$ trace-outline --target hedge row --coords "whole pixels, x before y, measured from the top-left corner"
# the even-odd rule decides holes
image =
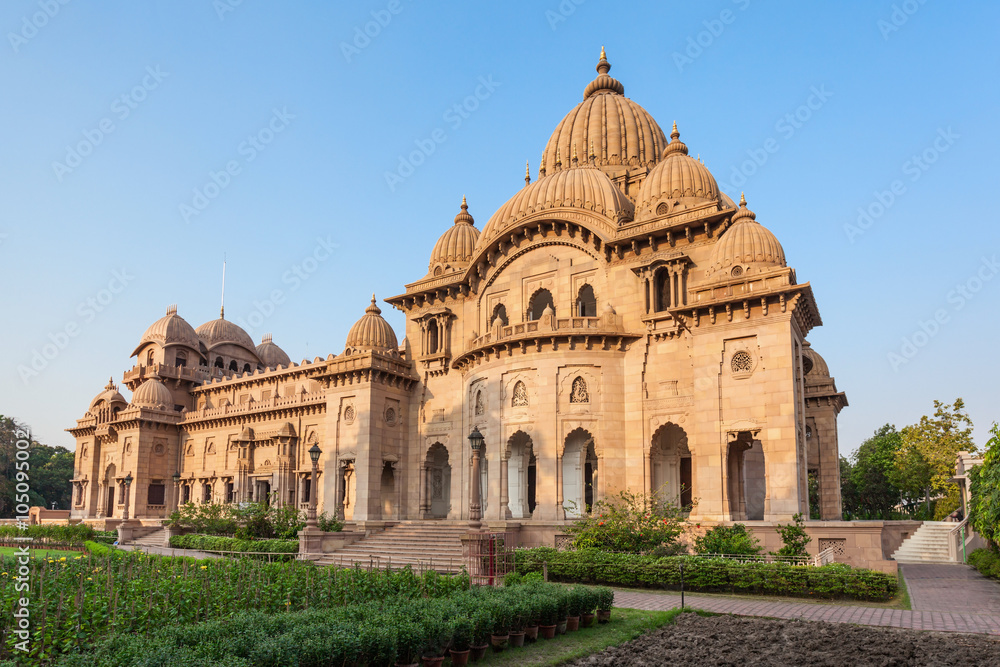
[[[975,550],[969,554],[967,559],[968,563],[974,567],[985,576],[1000,579],[1000,555],[989,550],[980,548]]]
[[[170,547],[213,552],[256,552],[280,554],[298,554],[299,540],[273,539],[247,540],[243,539],[196,534],[187,534],[185,535],[175,535],[170,538]]]
[[[869,570],[855,569],[843,564],[832,564],[820,567],[793,565],[781,563],[742,563],[730,559],[680,556],[666,557],[609,553],[594,549],[563,551],[542,547],[531,549],[519,549],[516,553],[516,570],[521,573],[541,572],[545,563],[550,580],[645,588],[680,588],[682,563],[686,590],[701,591],[832,598],[846,598],[875,601],[889,600],[896,595],[898,584],[897,576]]]
[[[6,525],[0,526],[0,542],[8,542],[17,537],[30,537],[39,543],[53,543],[73,545],[81,545],[88,540],[93,540],[97,532],[90,525],[81,523],[72,525],[60,524],[30,525],[23,529],[13,525]]]

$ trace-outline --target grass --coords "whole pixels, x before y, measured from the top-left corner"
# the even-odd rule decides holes
[[[67,558],[79,556],[82,552],[78,551],[73,551],[49,549],[38,549],[32,548],[28,551],[33,558],[43,558],[52,557],[56,558],[65,557]],[[0,547],[0,556],[7,557],[13,557],[20,553],[17,547]]]
[[[912,609],[910,598],[904,577],[901,570],[898,570],[898,592],[896,597],[891,602],[900,602],[896,608],[908,610]]]
[[[488,652],[485,658],[476,664],[492,667],[511,666],[523,666],[542,667],[558,665],[593,654],[611,646],[622,644],[659,627],[673,623],[679,614],[692,612],[691,608],[662,611],[646,611],[614,607],[610,623],[602,625],[594,623],[593,627],[558,636],[551,640],[540,639],[522,648],[508,648],[499,653]],[[705,612],[695,612],[704,615],[712,615]]]

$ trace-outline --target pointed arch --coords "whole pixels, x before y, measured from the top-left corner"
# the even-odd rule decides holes
[[[693,484],[694,476],[692,455],[688,445],[688,437],[685,430],[676,423],[669,421],[657,428],[650,441],[649,457],[650,493],[662,502],[669,502],[683,508],[689,508],[693,501]]]
[[[597,302],[595,293],[591,284],[585,283],[580,288],[577,295],[576,304],[576,315],[580,317],[597,317]]]
[[[530,321],[540,320],[547,306],[551,309],[554,316],[556,310],[552,294],[548,289],[540,288],[533,293],[529,300],[526,319]]]

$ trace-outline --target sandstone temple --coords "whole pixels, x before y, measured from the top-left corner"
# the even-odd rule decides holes
[[[130,400],[110,381],[70,431],[77,441],[72,516],[85,520],[123,516],[126,477],[131,476],[128,513],[144,521],[165,517],[180,503],[262,501],[306,507],[311,463],[307,450],[315,444],[321,449],[317,489],[319,507],[363,528],[401,520],[468,520],[471,485],[470,432],[477,427],[485,439],[481,471],[484,522],[496,528],[517,524],[529,541],[544,543],[566,523],[622,489],[652,493],[690,508],[691,518],[710,520],[787,520],[795,513],[809,514],[809,488],[815,489],[822,519],[841,519],[837,416],[848,402],[806,337],[822,320],[809,282],[799,282],[778,240],[741,198],[739,204],[724,193],[702,161],[692,156],[675,123],[668,137],[645,109],[626,96],[602,50],[596,76],[549,137],[538,171],[478,228],[465,198],[452,224],[442,219],[425,274],[385,301],[407,317],[402,343],[373,298],[337,353],[296,363],[267,335],[258,346],[242,328],[222,317],[193,328],[173,306],[141,335],[122,380]]]

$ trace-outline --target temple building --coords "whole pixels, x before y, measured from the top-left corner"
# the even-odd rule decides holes
[[[811,486],[823,519],[841,519],[837,416],[847,402],[806,335],[822,322],[809,282],[800,283],[777,238],[748,206],[725,195],[701,160],[691,156],[675,122],[668,138],[647,110],[626,96],[602,50],[596,76],[549,137],[535,181],[527,170],[523,186],[478,228],[466,201],[432,247],[426,273],[385,302],[406,314],[402,344],[373,298],[338,353],[296,363],[267,336],[256,347],[246,331],[222,317],[194,328],[172,307],[141,336],[121,383],[132,393],[128,401],[111,381],[71,431],[77,442],[72,516],[87,519],[120,517],[125,507],[125,479],[131,474],[128,513],[144,521],[165,517],[179,503],[262,501],[305,507],[309,494],[310,446],[321,447],[317,493],[321,509],[364,527],[405,519],[468,520],[472,465],[468,435],[476,427],[486,438],[480,478],[486,524],[497,527],[518,524],[527,542],[546,543],[568,521],[621,490],[644,491],[690,508],[692,518],[708,521],[787,520],[795,513],[809,514]]]

